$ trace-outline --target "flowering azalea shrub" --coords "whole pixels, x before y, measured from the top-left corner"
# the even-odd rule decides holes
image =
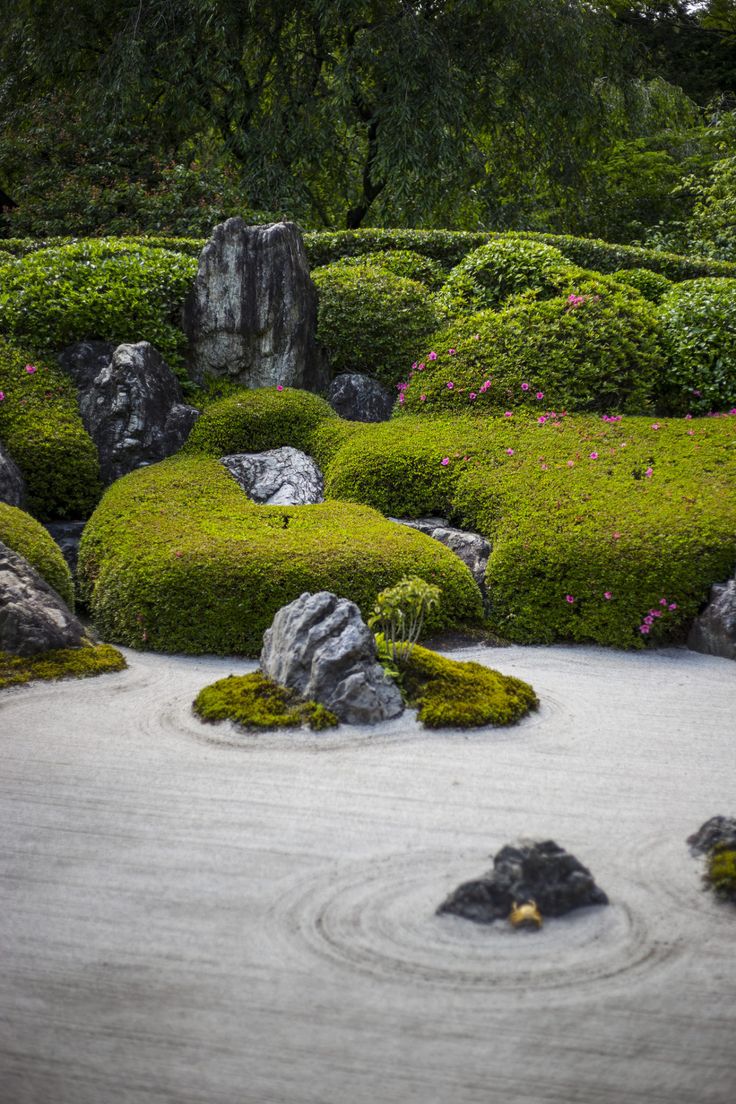
[[[19,467],[25,479],[29,511],[43,520],[89,516],[101,493],[97,451],[83,424],[78,410],[76,390],[64,373],[49,361],[33,358],[29,351],[16,348],[0,336],[0,438]]]
[[[327,494],[364,502],[398,518],[438,513],[487,537],[493,546],[486,577],[492,630],[517,643],[548,643],[558,640],[586,641],[626,648],[681,640],[690,622],[708,598],[711,583],[732,576],[736,562],[736,500],[731,492],[736,478],[736,407],[734,413],[711,418],[659,420],[635,417],[576,415],[541,418],[502,415],[481,420],[470,416],[406,417],[380,425],[365,425],[335,452],[327,466]]]
[[[367,617],[379,591],[398,582],[408,571],[442,588],[445,604],[429,616],[429,631],[482,623],[481,595],[467,567],[446,547],[407,527],[397,527],[366,506],[337,501],[306,507],[254,505],[214,457],[181,455],[130,473],[111,486],[86,527],[80,548],[79,581],[97,627],[110,642],[169,652],[259,655],[263,634],[278,610],[307,591],[329,590],[356,602]]]
[[[645,298],[655,304],[660,302],[662,298],[672,287],[672,281],[659,273],[644,268],[621,269],[611,275],[618,282],[634,288]]]
[[[325,420],[340,422],[334,411],[324,399],[306,391],[289,388],[270,388],[248,389],[242,388],[233,394],[206,407],[202,415],[195,424],[185,447],[187,452],[198,452],[219,456],[243,452],[259,452],[288,445],[303,451],[310,451],[313,431]]]
[[[41,524],[24,511],[0,502],[0,541],[26,559],[56,591],[73,611],[74,608],[74,589],[70,570],[57,544]]]
[[[312,276],[319,292],[317,338],[327,352],[333,372],[366,372],[392,387],[401,377],[406,363],[411,361],[413,353],[439,324],[442,317],[435,306],[431,292],[422,284],[369,264],[355,265],[334,264],[313,270]]]
[[[451,412],[503,413],[525,405],[537,414],[560,410],[642,411],[650,407],[657,378],[665,363],[655,308],[635,292],[602,277],[584,273],[568,293],[543,301],[522,299],[501,312],[485,311],[456,320],[434,335],[403,381],[395,412],[428,413]]]
[[[87,239],[78,243],[35,251],[3,270],[0,304],[0,332],[33,342],[34,348],[55,353],[74,341],[99,338],[116,344],[146,340],[156,346],[171,367],[181,367],[186,340],[178,322],[181,305],[197,271],[196,259],[181,254],[120,241]]]
[[[402,277],[416,281],[433,290],[440,289],[447,276],[447,272],[439,262],[412,250],[390,249],[354,256],[342,257],[337,263],[351,267],[369,264]]]
[[[497,309],[508,300],[521,292],[532,290],[542,299],[559,293],[560,285],[569,282],[570,263],[558,249],[542,243],[510,237],[495,239],[469,253],[450,273],[438,298],[438,302],[453,315],[466,314],[489,308]]]
[[[736,279],[709,278],[685,282],[674,286],[662,300],[660,310],[665,346],[668,356],[668,369],[662,386],[661,403],[676,412],[708,412],[736,406]]]

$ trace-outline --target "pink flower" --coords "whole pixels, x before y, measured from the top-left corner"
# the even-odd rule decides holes
[[[677,603],[670,603],[668,607],[669,611],[674,611],[678,608]]]
[[[478,333],[474,335],[474,339],[476,340],[480,340],[480,334]]]
[[[425,365],[423,362],[418,365],[418,371],[422,371],[425,369]]]
[[[662,606],[667,606],[667,599],[663,597],[659,600],[659,604]]]
[[[612,535],[612,539],[616,540],[620,539],[621,535],[619,531],[614,531]]]
[[[283,389],[283,385],[279,384],[276,389],[278,392],[282,392],[284,388]]]
[[[456,349],[454,348],[450,348],[448,351],[448,355],[452,355],[451,356],[456,354]]]
[[[446,385],[448,390],[453,390],[454,388],[454,382],[452,381],[448,381]]]
[[[469,392],[469,400],[473,401],[477,398],[477,394],[473,392]]]
[[[692,420],[692,415],[693,414],[689,413],[685,415],[685,420]]]
[[[607,591],[605,592],[604,593],[604,597],[607,601],[608,600],[612,599],[612,592],[608,591]]]
[[[548,470],[548,466],[546,463],[542,463],[544,464],[541,464],[541,470],[545,471]]]
[[[513,417],[513,413],[511,411],[507,411],[505,412],[504,413],[504,417],[509,418]]]
[[[695,431],[691,429],[687,431],[687,433],[689,436],[693,436],[695,435]]]
[[[544,393],[540,391],[539,390],[536,394],[536,399],[541,401],[544,397]]]
[[[398,401],[399,405],[403,405],[405,402],[405,394],[403,393],[399,395]]]
[[[432,351],[431,351],[428,356],[428,360],[430,361],[434,361],[438,358],[436,352]]]
[[[36,366],[32,364],[26,364],[25,369],[26,373],[30,374],[34,374],[37,370]]]
[[[524,382],[521,385],[522,392],[523,391],[528,391],[530,386],[528,383]]]
[[[444,466],[448,466],[449,464],[449,457],[444,457],[441,461],[441,465]]]
[[[644,473],[646,478],[651,478],[653,474],[653,469],[652,467],[648,467]]]
[[[539,425],[544,425],[548,419],[544,416],[540,416],[537,420],[537,421]]]
[[[567,594],[565,597],[566,602],[569,604],[573,604],[575,602],[575,598],[572,594]]]
[[[4,400],[5,396],[4,392],[0,391],[0,402],[2,402]]]
[[[420,397],[420,402],[424,403],[425,402],[427,398],[426,394],[421,394]]]
[[[650,626],[645,624],[642,624],[639,629],[640,633],[644,634],[648,634],[650,631]]]
[[[592,453],[591,451],[589,458],[592,460],[597,460],[598,458],[598,453],[594,451]]]
[[[507,455],[512,456],[514,455],[514,449],[512,448],[508,448],[504,451],[506,451]]]
[[[658,430],[661,428],[659,423],[653,423],[650,428],[653,430]]]
[[[416,370],[418,366],[418,364],[417,362],[413,362],[412,366],[412,370]]]

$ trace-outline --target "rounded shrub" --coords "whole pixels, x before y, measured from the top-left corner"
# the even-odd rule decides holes
[[[234,394],[206,407],[201,417],[197,420],[185,446],[186,452],[220,456],[244,452],[260,452],[288,445],[309,453],[313,433],[324,421],[340,421],[325,399],[306,391],[289,388],[262,388],[258,389],[241,389]]]
[[[367,372],[392,387],[405,371],[406,364],[434,329],[440,324],[442,316],[434,304],[431,293],[424,285],[367,263],[352,265],[339,263],[313,270],[312,276],[319,292],[317,338],[327,351],[333,372]]]
[[[0,267],[4,265],[8,264],[14,261],[15,259],[14,255],[4,250],[0,249]]]
[[[540,298],[557,294],[571,267],[569,262],[557,248],[529,239],[499,237],[470,252],[449,274],[438,301],[453,314],[465,314],[489,308],[496,309],[512,297],[526,291],[534,291]]]
[[[634,288],[647,300],[656,304],[660,302],[662,298],[673,286],[671,281],[661,274],[645,268],[633,268],[616,271],[612,274],[612,278],[621,284],[627,285]]]
[[[55,352],[72,342],[89,339],[101,339],[116,344],[149,340],[173,368],[181,365],[187,342],[179,326],[180,308],[197,270],[197,260],[184,254],[111,240],[87,240],[75,244],[37,250],[3,271],[3,295],[0,301],[0,331],[32,341],[36,349]]]
[[[97,627],[111,642],[169,652],[259,655],[264,632],[279,609],[306,591],[328,590],[355,601],[367,616],[378,592],[411,572],[443,588],[443,607],[428,624],[428,630],[482,621],[480,593],[467,568],[447,548],[415,531],[393,524],[367,507],[340,502],[309,506],[263,506],[252,504],[222,466],[212,457],[182,455],[124,476],[109,489],[86,528],[80,548],[79,581]]]
[[[337,263],[351,267],[369,265],[380,268],[395,275],[418,282],[433,290],[440,289],[446,278],[447,272],[439,262],[412,250],[404,249],[388,249],[361,255],[341,258]]]
[[[604,278],[583,274],[569,294],[542,301],[524,299],[500,312],[486,311],[456,320],[434,335],[428,349],[402,386],[395,412],[504,412],[525,405],[539,415],[551,410],[646,411],[664,362],[656,310],[638,294]]]
[[[659,308],[668,363],[661,390],[660,399],[664,407],[674,412],[723,410],[736,406],[736,278],[704,278],[676,284],[663,298]]]
[[[61,370],[49,361],[36,359],[28,350],[19,349],[0,338],[0,438],[19,467],[26,483],[28,507],[33,514],[45,520],[60,518],[84,518],[90,514],[101,494],[98,456],[94,444],[84,428],[78,408],[76,390]]]
[[[0,541],[27,560],[54,589],[73,611],[74,607],[74,590],[71,573],[59,547],[44,527],[27,513],[15,507],[0,503]]]

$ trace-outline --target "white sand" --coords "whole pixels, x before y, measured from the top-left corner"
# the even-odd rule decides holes
[[[0,1104],[360,1104],[625,1104],[732,1104],[736,1097],[736,909],[716,903],[700,886],[702,863],[690,856],[683,840],[713,813],[736,815],[736,664],[683,651],[628,655],[591,648],[483,649],[459,653],[532,681],[543,703],[540,712],[516,728],[470,734],[425,732],[408,718],[376,731],[243,737],[230,726],[202,726],[189,711],[195,692],[216,678],[255,667],[238,661],[129,655],[131,670],[85,682],[28,686],[0,696],[0,952]],[[539,935],[434,916],[434,908],[459,881],[488,869],[490,854],[519,835],[553,838],[587,864],[613,904],[548,923]]]

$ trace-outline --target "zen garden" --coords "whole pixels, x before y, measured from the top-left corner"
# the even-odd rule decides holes
[[[0,1104],[414,1104],[733,1104],[736,1085],[736,2],[529,0],[149,1],[66,4],[18,0],[0,6],[0,796],[4,843],[0,868]]]

